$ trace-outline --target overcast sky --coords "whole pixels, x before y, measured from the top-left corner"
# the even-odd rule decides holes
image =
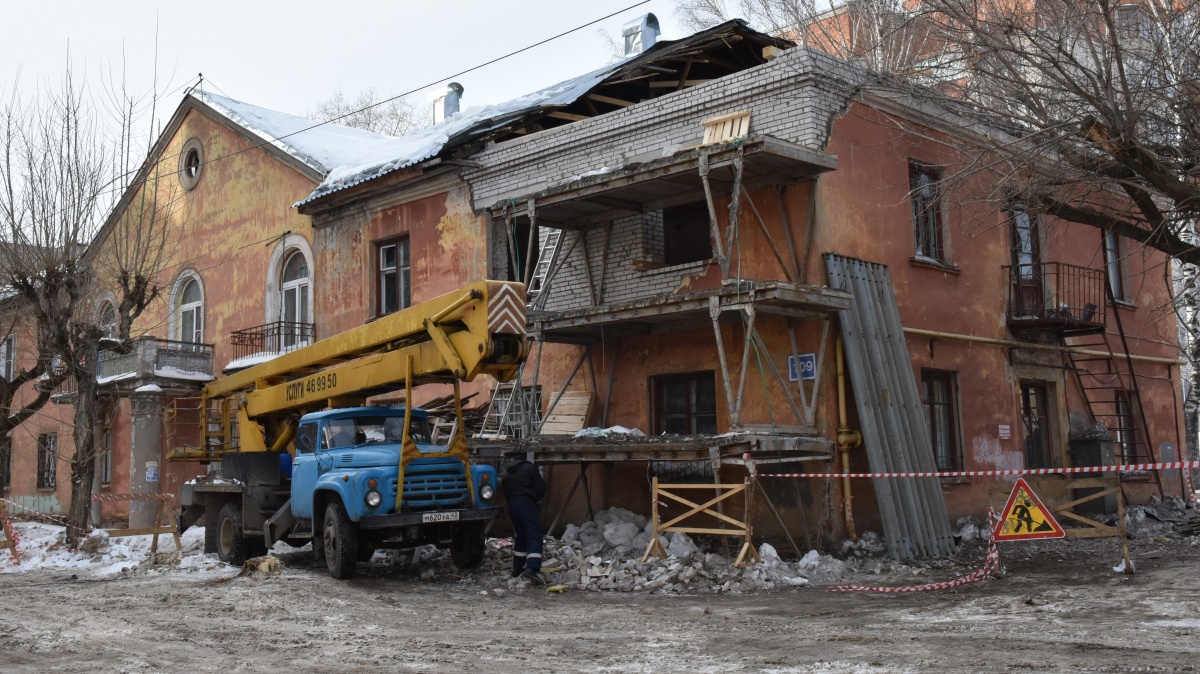
[[[26,98],[38,86],[59,80],[66,66],[68,47],[77,74],[84,71],[92,88],[98,87],[102,69],[125,74],[133,90],[148,90],[152,81],[156,25],[160,79],[171,79],[165,103],[169,114],[197,73],[203,73],[207,89],[267,108],[303,115],[339,87],[349,98],[373,86],[382,97],[406,92],[635,4],[638,0],[487,0],[307,1],[270,2],[215,0],[185,2],[46,0],[6,4],[0,28],[0,91],[7,94],[17,87]],[[672,0],[653,0],[517,56],[454,79],[465,87],[463,107],[500,102],[594,69],[611,59],[611,51],[597,31],[605,30],[619,39],[621,24],[650,11],[657,16],[667,39],[682,37]],[[423,104],[443,83],[413,96]]]

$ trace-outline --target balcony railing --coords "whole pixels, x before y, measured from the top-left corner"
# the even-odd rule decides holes
[[[1009,281],[1007,318],[1010,328],[1048,330],[1065,333],[1079,333],[1094,332],[1104,329],[1106,301],[1104,271],[1058,262],[1004,266]]]
[[[232,332],[230,342],[235,360],[254,356],[285,353],[312,344],[316,338],[315,324],[309,323],[279,321]]]
[[[101,385],[127,380],[151,377],[200,381],[212,380],[214,354],[213,345],[174,341],[147,337],[134,340],[131,350],[125,353],[113,351],[100,351],[97,373]]]

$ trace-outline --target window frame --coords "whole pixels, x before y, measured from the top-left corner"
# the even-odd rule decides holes
[[[407,236],[399,236],[378,241],[373,244],[374,262],[374,275],[376,295],[375,308],[375,316],[379,317],[412,307],[411,276],[411,239]],[[394,274],[396,308],[390,308],[386,303],[388,296],[387,290],[389,281],[385,279],[385,274]],[[384,250],[395,246],[395,264],[390,267],[384,268]]]
[[[942,178],[942,173],[937,167],[910,159],[908,163],[909,175],[909,195],[911,207],[915,259],[946,265],[950,264],[944,229],[945,221],[942,213],[941,194],[938,184]],[[922,177],[931,179],[926,183],[921,182]],[[926,188],[932,193],[924,194]]]
[[[101,448],[100,456],[101,460],[98,467],[101,485],[105,486],[110,484],[112,475],[111,470],[111,430],[105,430],[101,438]]]
[[[0,341],[0,377],[2,377],[7,381],[12,381],[16,375],[16,335],[9,334]]]
[[[38,460],[37,489],[53,489],[57,487],[58,439],[58,433],[43,433],[38,435],[37,443],[38,449]]]
[[[12,486],[12,444],[8,443],[6,452],[0,458],[0,493]]]
[[[666,413],[664,385],[683,382],[689,385],[688,398],[688,408],[684,414],[688,431],[683,435],[715,434],[719,431],[717,407],[718,407],[715,370],[704,370],[684,373],[672,373],[652,376],[649,378],[651,423],[655,435],[666,433],[666,418],[679,415]],[[712,383],[712,410],[698,410],[697,405],[699,399],[696,388],[696,382]],[[712,415],[712,433],[699,430],[698,418]]]
[[[278,320],[282,323],[290,323],[303,325],[312,324],[312,318],[308,315],[312,292],[311,273],[307,256],[300,249],[292,249],[285,253],[285,257],[279,273],[280,310]],[[286,351],[306,346],[311,342],[307,333],[302,327],[282,333],[282,348]],[[303,262],[304,276],[289,280],[286,279],[289,266],[296,258]],[[287,315],[289,307],[295,312],[294,320],[289,321]],[[287,301],[289,292],[293,293],[291,302]]]
[[[1055,468],[1054,459],[1052,426],[1054,421],[1050,410],[1051,388],[1048,382],[1036,380],[1019,380],[1019,413],[1021,421],[1023,459],[1026,469],[1042,469]],[[1035,431],[1029,425],[1029,392],[1041,394],[1036,402],[1042,413],[1037,418],[1042,420],[1040,431],[1043,435],[1044,457],[1035,457],[1031,455],[1030,438]],[[1044,458],[1044,462],[1039,466],[1033,459]]]
[[[178,300],[178,321],[177,332],[178,342],[198,344],[203,343],[204,319],[204,298],[203,289],[195,278],[188,278],[181,284]],[[199,300],[185,303],[184,298],[186,291],[192,283],[196,285],[199,293]],[[184,333],[185,315],[192,312],[192,334],[190,339]]]
[[[1108,284],[1114,300],[1120,302],[1127,302],[1126,291],[1124,262],[1122,252],[1121,237],[1114,232],[1106,231],[1104,237],[1105,270]]]
[[[939,471],[954,471],[961,470],[963,466],[961,449],[962,445],[959,434],[957,372],[922,367],[921,372],[921,400],[935,462]],[[948,446],[940,449],[938,441],[939,434],[935,433],[934,405],[943,408],[943,417],[946,428],[942,429],[941,437],[945,438]],[[931,399],[931,385],[940,381],[945,387],[945,401],[935,401]],[[947,458],[949,462],[943,462],[943,457]]]

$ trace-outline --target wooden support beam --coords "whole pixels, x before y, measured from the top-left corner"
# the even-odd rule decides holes
[[[536,430],[536,434],[540,434],[542,428],[553,412],[554,408],[562,397],[587,358],[590,354],[590,346],[586,346],[583,350],[579,359],[559,391],[547,409],[546,413],[540,421]]]
[[[719,297],[709,297],[709,311],[714,331],[722,377],[727,401],[727,408],[730,414],[731,426],[733,422],[734,404],[733,391],[730,373],[727,361],[725,347],[719,323],[721,308],[719,302]]]
[[[798,282],[807,283],[807,277],[801,273],[795,241],[782,193],[784,189],[782,185],[775,185],[774,192],[777,204],[784,230],[795,277]]]
[[[729,269],[729,261],[724,251],[718,218],[715,208],[709,176],[710,171],[709,164],[709,156],[702,152],[699,156],[699,173],[703,186],[705,199],[709,216],[710,234],[718,262],[722,270],[723,278],[728,277]]]
[[[599,94],[592,93],[587,95],[587,98],[595,101],[623,107],[628,107],[633,105],[636,103],[612,97]]]
[[[527,203],[527,214],[530,222],[526,253],[525,267],[523,277],[523,284],[528,287],[531,280],[535,265],[531,263],[533,259],[533,253],[535,245],[540,246],[540,239],[538,236],[537,213],[535,200],[531,199]]]
[[[680,81],[653,81],[648,84],[652,89],[659,88],[672,88],[697,86],[712,81],[708,79],[689,79]]]
[[[570,121],[581,121],[592,118],[588,116],[560,111],[552,111],[547,114],[548,117]]]
[[[731,413],[731,425],[740,425],[742,403],[746,376],[749,366],[749,353],[752,342],[751,336],[755,334],[755,325],[756,313],[753,305],[748,305],[743,308],[743,312],[746,316],[744,346],[740,368],[739,381],[736,399],[736,420]]]
[[[813,238],[815,226],[816,203],[818,182],[819,178],[811,181],[811,187],[809,203],[809,209],[807,218],[801,270],[799,281],[805,284],[809,284],[808,262],[811,252]]]
[[[785,277],[789,282],[793,282],[795,278],[792,274],[779,251],[762,217],[744,185],[741,188],[741,192],[762,232],[775,258],[780,265]]]
[[[731,200],[728,208],[729,212],[729,220],[726,227],[726,242],[725,249],[732,255],[734,248],[734,242],[737,236],[741,209],[741,184],[743,169],[741,148],[732,160],[731,169],[734,178],[731,193]],[[725,270],[725,277],[728,278],[728,261]]]
[[[605,231],[600,274],[598,296],[598,304],[603,305],[606,282],[607,270],[611,244],[611,238],[613,227],[611,220]]]

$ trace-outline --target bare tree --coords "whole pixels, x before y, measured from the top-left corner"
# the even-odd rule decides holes
[[[381,103],[375,88],[360,92],[353,100],[347,98],[339,88],[328,98],[318,103],[315,109],[309,112],[308,116],[321,121],[331,121],[341,125],[362,129],[389,136],[400,136],[432,122],[432,106],[421,106],[415,105],[403,97]]]
[[[15,95],[0,114],[0,280],[0,284],[11,288],[20,314],[32,323],[38,354],[36,365],[8,382],[8,396],[16,387],[34,381],[37,393],[31,404],[43,405],[51,390],[68,377],[75,381],[75,398],[68,542],[74,544],[86,529],[92,484],[97,461],[96,430],[103,413],[98,399],[97,366],[104,333],[93,311],[97,286],[117,288],[117,337],[127,340],[132,323],[158,295],[157,277],[163,265],[171,198],[162,194],[164,163],[153,156],[138,168],[146,154],[135,129],[140,118],[154,119],[156,95],[130,96],[121,89],[110,89],[116,125],[106,124],[100,107],[68,70],[60,87],[26,106]],[[15,426],[29,417],[28,406],[0,421]],[[116,197],[121,197],[116,209],[111,208]]]

